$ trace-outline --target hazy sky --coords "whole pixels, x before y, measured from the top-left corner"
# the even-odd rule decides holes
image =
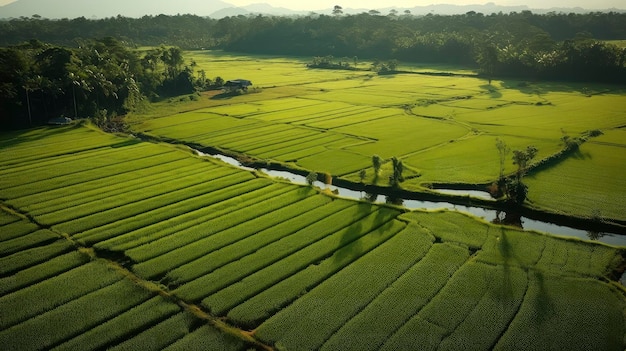
[[[493,2],[499,5],[526,5],[532,8],[573,7],[580,7],[592,9],[614,8],[626,8],[626,0],[597,0],[593,1],[585,0],[490,0],[492,1],[471,0],[390,0],[383,2],[379,0],[318,0],[314,2],[306,1],[280,0],[223,0],[235,5],[240,6],[256,3],[267,3],[279,7],[284,7],[296,10],[310,10],[328,8],[338,4],[343,7],[373,9],[376,8],[382,8],[394,6],[399,7],[409,7],[422,6],[441,3],[458,5],[481,4]]]
[[[394,6],[399,7],[408,7],[421,6],[439,3],[462,5],[475,4],[483,4],[491,1],[469,0],[391,0],[381,3],[381,0],[318,0],[314,2],[309,1],[279,0],[223,0],[238,6],[242,6],[255,3],[267,3],[279,7],[284,7],[296,10],[316,10],[333,7],[335,5],[339,5],[343,7],[360,8],[370,9]],[[596,0],[594,1],[584,0],[491,0],[499,5],[526,5],[532,8],[573,7],[582,7],[588,9],[594,9],[617,8],[626,9],[626,1],[622,0]],[[14,0],[0,0],[0,6],[16,1]]]

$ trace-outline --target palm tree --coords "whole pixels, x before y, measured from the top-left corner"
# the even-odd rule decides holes
[[[22,87],[25,89],[26,93],[27,105],[29,121],[29,126],[32,126],[32,118],[30,102],[29,94],[29,90],[31,90],[31,88],[29,84],[26,84]]]
[[[26,95],[27,107],[29,123],[29,126],[32,126],[32,116],[31,101],[29,92],[32,92],[36,90],[37,86],[37,80],[35,77],[27,76],[23,78],[22,87],[25,91]]]

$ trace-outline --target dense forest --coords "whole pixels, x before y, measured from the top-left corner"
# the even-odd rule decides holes
[[[609,44],[606,40],[626,39],[626,13],[556,14],[537,15],[529,11],[485,15],[481,13],[469,12],[463,15],[445,16],[433,15],[413,16],[409,12],[382,14],[375,10],[356,15],[344,15],[337,5],[331,15],[313,14],[301,17],[247,16],[227,17],[219,20],[191,15],[167,16],[163,15],[138,18],[114,17],[96,20],[82,18],[51,20],[36,16],[0,21],[0,80],[0,111],[4,117],[24,110],[23,106],[40,110],[42,116],[109,115],[122,114],[132,108],[141,97],[154,97],[208,87],[213,84],[206,76],[206,72],[195,72],[183,62],[180,49],[222,49],[246,53],[341,57],[344,62],[360,59],[398,60],[412,62],[459,64],[478,68],[487,78],[511,76],[527,79],[542,79],[618,83],[626,83],[626,49]],[[128,48],[151,45],[159,48],[145,54]],[[176,46],[171,51],[160,45]]]
[[[29,126],[44,123],[53,118],[64,117],[71,118],[89,116],[104,128],[119,128],[117,116],[122,115],[149,99],[192,93],[196,90],[204,90],[221,86],[223,82],[222,78],[209,79],[203,70],[196,72],[191,63],[186,65],[181,48],[162,46],[140,52],[130,48],[114,38],[106,37],[98,40],[81,40],[78,47],[66,47],[49,44],[33,39],[25,43],[0,49],[0,126],[11,127]]]

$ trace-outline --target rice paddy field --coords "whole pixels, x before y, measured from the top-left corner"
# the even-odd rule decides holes
[[[620,48],[626,48],[626,40],[607,40],[603,42],[614,45]]]
[[[218,72],[226,79],[242,78],[251,80],[259,90],[255,93],[225,98],[203,96],[193,107],[159,115],[136,116],[134,129],[149,135],[208,146],[270,162],[278,162],[292,168],[324,172],[349,181],[360,182],[360,171],[366,170],[365,182],[386,186],[392,170],[390,159],[395,156],[404,162],[406,181],[400,186],[411,191],[428,191],[432,184],[489,184],[499,177],[499,160],[495,142],[501,138],[512,150],[535,146],[539,151],[536,161],[555,155],[564,148],[562,136],[578,137],[587,131],[598,130],[605,134],[586,142],[577,154],[531,174],[528,205],[541,210],[580,217],[624,221],[626,190],[621,177],[626,160],[622,134],[626,121],[626,91],[623,87],[554,82],[494,81],[490,84],[465,70],[452,71],[453,75],[441,75],[442,70],[400,65],[407,73],[379,76],[371,72],[307,69],[302,58],[253,57],[214,52],[191,52],[188,56],[208,71]],[[373,155],[379,155],[384,160],[381,174],[375,176],[371,160]],[[509,156],[504,171],[510,175],[516,168]],[[358,64],[365,69],[369,63]]]
[[[625,248],[497,226],[458,212],[408,211],[404,208],[343,199],[313,187],[296,185],[195,155],[188,148],[104,133],[85,124],[0,133],[0,345],[8,350],[352,350],[507,350],[514,349],[623,350],[626,345],[626,290],[617,280],[626,255]],[[302,144],[312,128],[296,124],[266,123],[261,119],[243,117],[232,119],[214,111],[200,111],[176,116],[191,125],[207,116],[226,132],[207,132],[203,138],[251,147],[265,144],[261,136],[286,130],[300,128]],[[322,146],[356,154],[369,136],[333,139],[335,132],[328,131],[328,140]],[[589,146],[614,147],[622,138],[611,131]],[[279,101],[292,108],[308,108],[306,98]],[[180,129],[177,138],[195,140],[194,128]],[[147,122],[177,132],[165,117]],[[466,135],[464,129],[452,122],[450,134]],[[229,137],[237,129],[241,134],[238,141]],[[250,104],[241,104],[239,111],[250,111]],[[262,109],[282,108],[262,103]],[[261,132],[248,128],[255,123]]]

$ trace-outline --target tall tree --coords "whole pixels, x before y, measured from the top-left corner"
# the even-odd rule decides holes
[[[495,45],[488,43],[484,43],[479,47],[478,54],[476,60],[480,67],[482,71],[486,76],[490,85],[496,70],[496,66],[498,63],[498,50]]]
[[[332,11],[332,14],[335,16],[341,16],[343,13],[343,8],[341,6],[337,5],[335,5]]]
[[[372,162],[375,176],[377,176],[379,173],[380,169],[382,165],[382,159],[377,155],[373,155],[372,158]]]
[[[515,178],[508,180],[506,191],[508,200],[518,204],[523,203],[527,197],[528,191],[528,186],[521,181],[528,170],[530,161],[537,155],[538,150],[533,146],[529,146],[524,150],[513,150],[513,163],[518,166]]]
[[[511,151],[504,141],[499,138],[496,138],[496,147],[498,151],[499,159],[499,181],[502,181],[504,178],[504,174],[506,157],[510,152]]]

